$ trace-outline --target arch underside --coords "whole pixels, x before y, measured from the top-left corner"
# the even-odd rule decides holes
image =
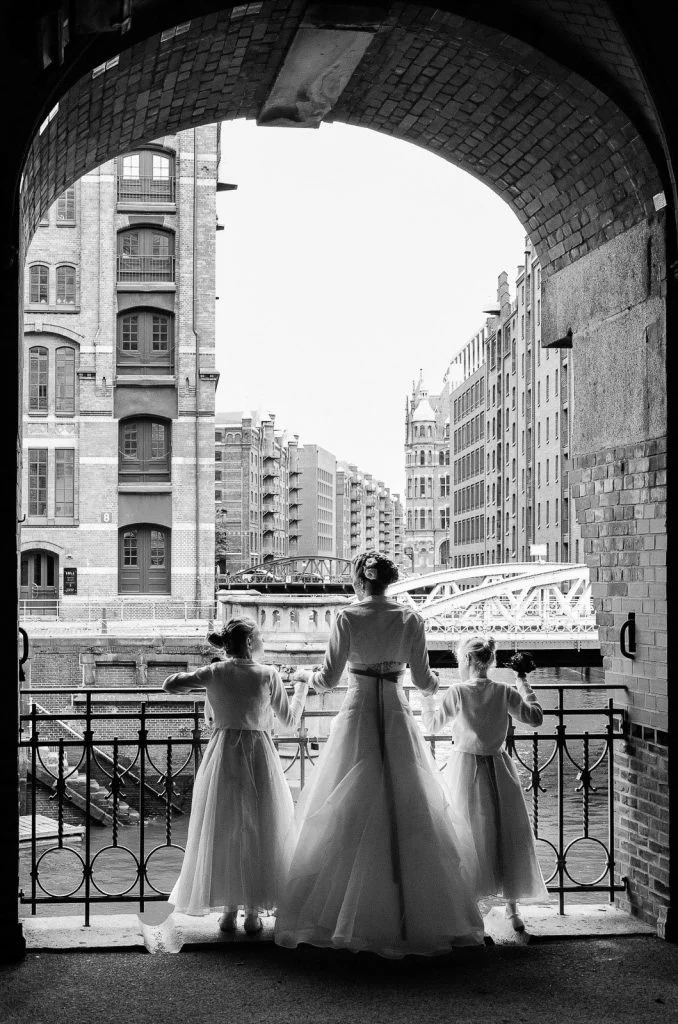
[[[534,47],[502,31],[441,10],[397,4],[390,9],[326,120],[338,120],[380,131],[424,147],[479,178],[508,202],[533,240],[545,271],[555,271],[653,213],[653,197],[662,190],[661,178],[636,125],[625,110],[643,107],[636,95],[622,109],[605,91]],[[258,117],[300,24],[300,12],[282,1],[257,9],[229,9],[191,21],[189,31],[167,42],[158,33],[122,51],[118,65],[93,78],[88,73],[60,100],[57,115],[35,139],[26,162],[22,195],[24,222],[31,231],[42,212],[64,188],[87,171],[118,154],[189,127],[239,117]],[[639,93],[633,65],[620,33],[618,58],[626,69],[626,82]]]

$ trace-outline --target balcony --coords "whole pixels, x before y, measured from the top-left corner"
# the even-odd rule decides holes
[[[117,255],[117,280],[119,284],[150,283],[175,282],[175,255],[136,255],[132,256]]]
[[[147,176],[133,178],[120,175],[117,182],[117,200],[119,205],[131,205],[143,207],[176,204],[176,182],[174,176],[160,179]]]
[[[86,918],[108,908],[134,913],[143,901],[165,901],[177,875],[186,833],[191,784],[209,738],[204,719],[204,696],[171,696],[151,685],[142,690],[130,686],[109,688],[34,688],[21,692],[21,751],[27,767],[25,801],[32,809],[51,792],[55,834],[52,847],[61,849],[68,830],[68,815],[76,802],[98,814],[84,816],[82,849],[68,859],[69,884],[65,886],[47,857],[38,867],[45,850],[37,833],[37,815],[27,814],[27,842],[23,845],[19,901],[34,915],[49,915],[59,905]],[[544,724],[536,731],[511,725],[505,746],[519,773],[543,853],[546,882],[563,915],[567,901],[580,903],[583,892],[611,900],[626,887],[614,867],[615,760],[628,737],[623,727],[625,710],[614,698],[621,688],[595,684],[587,688],[592,699],[582,708],[577,684],[535,684],[546,710]],[[336,709],[315,705],[311,695],[298,730],[274,737],[290,787],[297,792],[315,763],[318,747],[325,744]],[[449,736],[426,736],[433,757],[441,762],[451,747]],[[575,841],[591,836],[599,851],[588,865]],[[158,848],[174,853],[158,861]],[[415,699],[412,710],[416,721],[420,715]],[[554,775],[561,780],[559,795],[554,786]],[[221,966],[228,950],[219,947]],[[122,705],[124,712],[110,710],[110,705]],[[418,693],[407,684],[408,698]],[[583,866],[586,882],[577,882]],[[53,854],[56,866],[64,860]]]

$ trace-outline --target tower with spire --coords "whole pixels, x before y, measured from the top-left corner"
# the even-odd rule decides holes
[[[413,571],[421,573],[446,565],[449,557],[450,432],[449,393],[446,387],[440,395],[430,395],[420,368],[418,381],[412,381],[412,394],[406,401],[405,417],[406,425],[405,448],[406,477],[405,494],[406,525],[404,549]]]

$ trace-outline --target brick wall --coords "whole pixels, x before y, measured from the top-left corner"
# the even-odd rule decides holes
[[[616,699],[627,708],[629,727],[628,750],[617,757],[615,775],[615,857],[618,876],[627,879],[628,889],[619,901],[634,913],[651,922],[663,933],[669,902],[669,820],[667,580],[666,559],[666,437],[658,438],[575,458],[571,474],[572,494],[582,532],[585,560],[590,568],[592,596],[597,616],[606,684],[627,686]],[[630,611],[636,614],[636,655],[631,662],[620,653],[619,633]]]

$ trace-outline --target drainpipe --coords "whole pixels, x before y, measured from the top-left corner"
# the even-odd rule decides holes
[[[192,310],[192,328],[195,344],[195,417],[194,440],[195,464],[195,600],[197,605],[201,598],[200,565],[201,548],[200,541],[200,493],[199,470],[199,409],[200,339],[197,327],[197,314],[196,310],[198,289],[197,272],[197,251],[198,247],[197,228],[198,200],[197,195],[197,129],[193,128],[193,219],[192,236],[193,246],[192,261],[193,283]]]

